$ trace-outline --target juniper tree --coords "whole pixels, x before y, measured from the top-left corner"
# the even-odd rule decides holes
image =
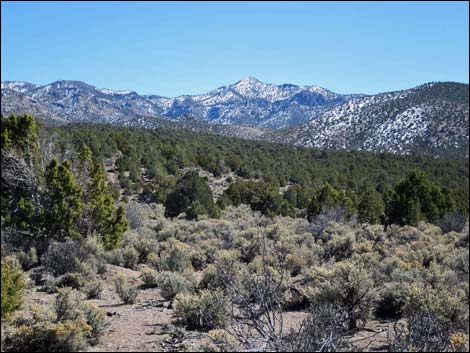
[[[384,203],[381,196],[375,189],[370,187],[363,192],[360,198],[358,209],[358,219],[360,222],[367,223],[378,224],[381,220],[383,216],[384,212]]]
[[[80,236],[77,229],[76,224],[82,212],[82,203],[81,199],[82,193],[80,186],[76,182],[73,174],[71,171],[71,164],[68,160],[60,163],[54,158],[47,167],[45,175],[46,187],[46,200],[44,210],[44,225],[47,233],[46,236],[62,240],[69,238],[79,238]]]

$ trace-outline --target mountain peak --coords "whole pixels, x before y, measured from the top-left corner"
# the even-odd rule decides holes
[[[252,76],[248,76],[244,78],[243,77],[242,81],[249,82],[262,82],[256,78]]]
[[[263,84],[263,82],[262,82],[256,78],[252,76],[247,76],[236,83],[235,85],[240,85],[240,84],[244,85],[248,85]]]

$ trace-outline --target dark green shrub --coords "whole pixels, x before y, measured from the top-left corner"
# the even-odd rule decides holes
[[[168,195],[165,202],[165,215],[169,217],[175,217],[184,211],[188,219],[196,219],[199,215],[206,214],[210,217],[218,219],[219,213],[218,209],[214,203],[212,192],[205,179],[200,177],[196,172],[191,172],[186,174],[176,182],[175,190]]]
[[[22,293],[24,286],[22,271],[9,257],[1,260],[1,319],[9,318],[12,313],[20,308],[22,304]]]

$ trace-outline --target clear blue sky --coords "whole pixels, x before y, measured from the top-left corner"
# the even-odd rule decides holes
[[[246,76],[253,76],[265,82],[307,85],[316,84],[340,93],[373,93],[408,88],[430,81],[448,81],[469,82],[469,10],[467,2],[356,2],[258,2],[183,3],[117,2],[1,2],[1,80],[20,80],[41,84],[63,79],[81,80],[101,88],[125,89],[168,96],[200,93],[227,84],[233,83]]]

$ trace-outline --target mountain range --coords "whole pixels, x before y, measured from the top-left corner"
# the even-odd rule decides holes
[[[378,152],[386,151],[401,154],[422,153],[439,157],[468,158],[469,122],[469,84],[450,82],[428,83],[411,89],[372,95],[356,94],[339,94],[318,86],[277,85],[264,83],[252,77],[248,77],[233,84],[217,88],[207,93],[196,95],[187,95],[171,98],[154,95],[140,95],[133,91],[120,91],[98,88],[80,81],[57,81],[43,86],[19,81],[5,81],[1,83],[1,115],[29,113],[41,120],[59,124],[73,122],[105,123],[150,128],[160,127],[183,128],[195,130],[207,130],[217,133],[253,139],[290,143],[300,146],[330,149],[364,150]]]

